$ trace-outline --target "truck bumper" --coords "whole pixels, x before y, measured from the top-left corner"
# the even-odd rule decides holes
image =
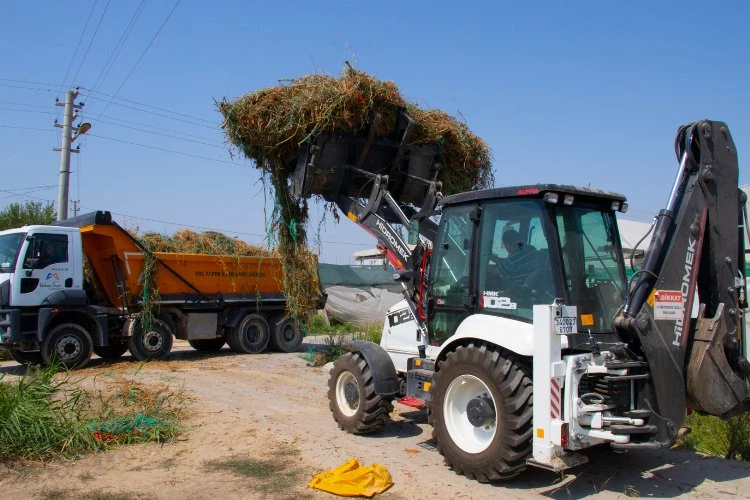
[[[17,343],[22,341],[21,324],[21,309],[0,309],[0,344],[10,344]]]

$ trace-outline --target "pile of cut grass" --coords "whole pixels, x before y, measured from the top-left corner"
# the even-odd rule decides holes
[[[243,241],[215,231],[197,232],[187,229],[182,229],[171,235],[153,232],[147,232],[138,237],[141,243],[148,249],[153,252],[183,253],[194,254],[243,256],[274,256],[273,252],[258,246],[251,245]]]
[[[291,198],[288,187],[295,168],[297,155],[301,146],[323,132],[364,133],[377,113],[381,118],[374,133],[381,137],[392,137],[396,130],[400,114],[404,109],[417,123],[410,139],[413,144],[434,145],[440,151],[442,164],[438,177],[445,194],[491,187],[494,183],[489,149],[482,139],[471,132],[466,124],[439,110],[424,110],[404,99],[393,82],[381,81],[366,73],[349,67],[338,78],[317,74],[310,75],[251,93],[232,101],[223,101],[218,104],[229,141],[255,162],[256,167],[269,176],[275,192],[275,206],[270,223],[278,242],[278,250],[284,266],[284,283],[288,298],[288,307],[294,316],[303,320],[314,313],[319,292],[317,269],[306,246],[307,200]]]

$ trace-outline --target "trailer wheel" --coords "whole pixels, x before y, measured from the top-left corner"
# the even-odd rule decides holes
[[[18,363],[24,365],[26,364],[41,365],[43,362],[42,356],[40,351],[22,351],[18,349],[7,349],[12,359]]]
[[[481,482],[486,482],[510,479],[520,473],[532,451],[532,383],[528,369],[520,364],[511,354],[482,345],[469,344],[449,353],[434,375],[431,389],[432,399],[429,403],[429,422],[433,427],[433,436],[437,441],[437,449],[444,457],[446,464],[458,473]]]
[[[212,339],[198,339],[188,340],[188,342],[195,350],[203,352],[217,352],[223,347],[225,343],[225,338],[220,337]]]
[[[46,337],[42,345],[41,354],[44,364],[59,363],[65,368],[70,369],[84,366],[89,360],[93,351],[93,343],[89,333],[83,326],[73,323],[63,323],[53,328]]]
[[[371,370],[363,356],[359,353],[348,353],[336,360],[330,373],[328,396],[330,409],[336,422],[341,429],[353,434],[361,434],[377,432],[390,420],[390,414],[393,409],[391,401],[375,393],[374,380]]]
[[[136,319],[132,327],[132,332],[128,344],[128,348],[132,356],[139,361],[162,359],[166,357],[170,353],[173,341],[173,337],[171,331],[165,322],[159,319],[153,319],[151,328],[146,331],[143,329],[140,319]]]
[[[93,350],[95,354],[101,358],[108,360],[114,360],[120,358],[128,349],[128,343],[121,343],[119,344],[111,344],[107,346],[94,346]]]
[[[290,353],[296,351],[302,342],[303,338],[302,332],[295,318],[280,316],[273,321],[273,330],[270,337],[269,344],[271,350],[278,352]]]
[[[243,319],[238,326],[229,332],[226,339],[230,347],[234,352],[243,353],[259,353],[263,351],[268,344],[270,336],[270,329],[267,321],[261,315],[255,314],[248,314]]]

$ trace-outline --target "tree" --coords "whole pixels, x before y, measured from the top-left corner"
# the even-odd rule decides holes
[[[52,202],[28,201],[23,204],[17,203],[11,203],[0,211],[0,230],[2,230],[34,224],[51,224],[56,218],[56,214]]]

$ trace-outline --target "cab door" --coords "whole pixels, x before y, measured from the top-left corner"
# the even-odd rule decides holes
[[[440,345],[454,333],[460,322],[472,312],[476,298],[473,289],[474,285],[471,280],[472,260],[477,206],[472,204],[444,208],[431,260],[427,324],[430,337],[429,340],[431,345]]]
[[[54,293],[61,290],[70,289],[74,287],[73,251],[69,236],[63,233],[39,232],[28,235],[16,266],[16,284],[13,288],[13,306],[36,306],[43,305],[45,300]]]

